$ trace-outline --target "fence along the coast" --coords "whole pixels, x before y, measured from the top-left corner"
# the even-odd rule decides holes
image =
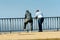
[[[24,23],[24,18],[0,18],[0,32],[14,32],[12,31],[18,32],[19,30],[19,32],[23,31]],[[54,30],[58,31],[60,28],[60,24],[59,26],[60,22],[60,17],[44,17],[44,20],[42,29],[45,30]],[[38,31],[39,27],[38,29],[38,20],[34,18],[33,19],[33,31]],[[28,23],[27,28],[29,31],[30,29],[30,27]]]

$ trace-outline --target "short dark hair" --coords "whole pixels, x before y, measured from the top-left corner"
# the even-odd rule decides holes
[[[29,12],[29,10],[26,10],[26,12]]]
[[[36,10],[36,12],[39,12],[39,10]]]

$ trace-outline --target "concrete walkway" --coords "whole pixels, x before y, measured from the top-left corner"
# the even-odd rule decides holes
[[[0,40],[32,40],[32,39],[37,40],[41,40],[44,39],[42,40],[49,39],[57,39],[55,40],[60,39],[60,32],[12,32],[14,33],[9,34],[11,33],[0,33]]]

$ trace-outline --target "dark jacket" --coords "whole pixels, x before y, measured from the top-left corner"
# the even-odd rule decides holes
[[[29,11],[25,13],[25,19],[28,19],[28,21],[32,21],[32,17],[30,12]]]

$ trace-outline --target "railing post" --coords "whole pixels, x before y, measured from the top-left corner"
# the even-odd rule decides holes
[[[59,31],[58,24],[58,16],[57,19],[57,31]]]
[[[11,17],[10,20],[10,34],[12,32],[11,29]]]

